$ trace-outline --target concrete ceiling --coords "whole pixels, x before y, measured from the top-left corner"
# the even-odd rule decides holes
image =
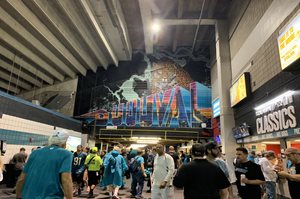
[[[110,64],[117,65],[119,61],[131,60],[132,51],[143,51],[148,54],[166,52],[179,56],[183,48],[188,49],[184,51],[185,55],[196,59],[199,58],[205,61],[209,60],[209,48],[214,38],[214,24],[216,19],[224,19],[231,0],[0,0],[0,89],[13,94],[18,94],[67,80],[75,78],[79,75],[86,75],[87,70],[97,71],[97,67],[107,68]],[[163,28],[157,35],[152,34],[149,28],[154,20],[159,21]]]

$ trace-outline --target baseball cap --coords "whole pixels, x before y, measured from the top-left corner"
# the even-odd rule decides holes
[[[66,130],[62,129],[60,130],[54,130],[53,134],[49,137],[48,141],[49,145],[58,144],[62,144],[66,143],[69,137],[69,133]]]
[[[94,153],[98,151],[98,148],[97,147],[93,147],[92,149],[92,153],[93,151]]]

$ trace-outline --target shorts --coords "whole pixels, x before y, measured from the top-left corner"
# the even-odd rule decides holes
[[[78,174],[74,173],[72,173],[72,179],[73,183],[81,184],[83,181],[83,173]]]
[[[99,171],[88,171],[88,186],[95,185],[97,185],[99,182]]]

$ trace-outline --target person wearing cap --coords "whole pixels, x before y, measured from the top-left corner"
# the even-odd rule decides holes
[[[34,150],[31,154],[18,180],[16,188],[16,198],[29,199],[45,198],[50,199],[63,199],[64,197],[67,199],[72,199],[72,182],[71,173],[72,157],[72,153],[66,150],[66,143],[69,136],[68,132],[64,130],[55,130],[53,135],[49,138],[48,142],[49,146],[42,148],[38,150]]]
[[[288,180],[288,185],[290,194],[292,199],[299,199],[300,197],[300,150],[297,148],[291,147],[287,149],[286,148],[285,154],[288,160],[292,161],[292,165],[289,169],[288,167],[288,172],[284,171],[281,171],[277,173],[280,178],[284,178]]]
[[[225,199],[227,196],[227,189],[230,185],[230,183],[222,170],[216,165],[208,161],[205,157],[205,146],[201,144],[197,143],[192,146],[191,152],[193,159],[189,164],[183,164],[179,169],[175,177],[174,178],[173,185],[179,188],[184,188],[184,199],[197,199],[202,198],[217,199],[222,198],[220,199]]]
[[[236,183],[238,190],[239,193],[242,199],[261,199],[261,189],[260,185],[264,184],[265,179],[263,175],[262,171],[259,165],[247,159],[248,155],[248,151],[246,148],[242,147],[238,147],[237,149],[236,147],[236,155],[235,174],[237,179]]]
[[[219,145],[214,141],[210,141],[212,142],[208,142],[205,146],[205,152],[207,160],[214,164],[215,164],[222,170],[229,181],[230,182],[231,182],[228,166],[225,161],[220,158],[219,158],[221,154],[221,145]],[[233,198],[233,193],[232,186],[229,186],[227,190],[228,190],[228,198]]]
[[[102,163],[102,159],[97,155],[98,149],[97,147],[93,147],[91,150],[90,154],[87,156],[84,163],[87,169],[88,173],[88,183],[89,191],[88,198],[92,198],[93,196],[93,191],[98,183],[99,183],[100,175],[100,170]]]

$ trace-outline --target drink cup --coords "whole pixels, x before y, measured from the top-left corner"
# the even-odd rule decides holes
[[[241,186],[246,186],[246,184],[244,183],[242,183],[242,179],[246,178],[245,174],[241,174],[240,179],[241,183],[240,181]]]

